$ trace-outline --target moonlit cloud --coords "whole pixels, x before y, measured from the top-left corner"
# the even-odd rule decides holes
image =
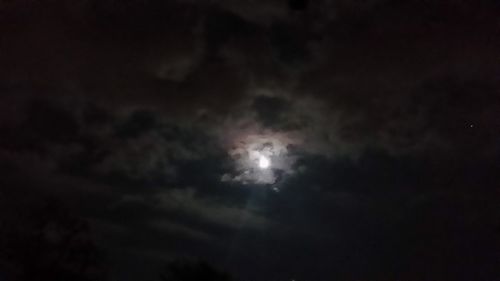
[[[274,134],[270,132],[267,134],[247,134],[241,133],[238,137],[234,139],[234,144],[228,153],[235,163],[235,174],[224,174],[221,181],[239,182],[245,184],[255,183],[260,184],[276,184],[283,175],[289,175],[294,173],[293,165],[296,161],[296,157],[290,153],[289,148],[293,146],[293,141],[282,134]]]

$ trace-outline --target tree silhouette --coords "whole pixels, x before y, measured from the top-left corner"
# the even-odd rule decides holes
[[[103,265],[101,256],[91,237],[88,225],[85,221],[74,216],[57,201],[51,200],[35,203],[31,202],[26,205],[13,208],[6,202],[0,202],[0,243],[0,280],[17,281],[40,281],[44,280],[59,281],[95,281],[107,279],[107,271]]]
[[[230,276],[230,275],[215,268],[206,262],[200,261],[176,260],[168,263],[164,271],[160,276],[160,281],[229,281],[233,279]]]

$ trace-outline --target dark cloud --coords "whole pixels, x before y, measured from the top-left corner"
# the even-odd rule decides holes
[[[282,124],[286,122],[286,120],[283,120],[287,111],[289,106],[286,101],[277,97],[273,97],[259,96],[254,99],[253,104],[253,108],[257,114],[257,118],[260,123],[267,127],[272,127],[276,125]]]
[[[289,67],[297,67],[299,63],[306,61],[308,58],[307,42],[302,30],[301,30],[294,26],[289,24],[277,22],[272,25],[270,33],[271,33],[270,38],[271,46],[273,47],[277,61],[282,63]]]
[[[308,5],[308,1],[306,0],[290,0],[288,2],[290,9],[295,10],[306,10]]]

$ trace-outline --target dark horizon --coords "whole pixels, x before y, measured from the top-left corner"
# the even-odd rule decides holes
[[[0,2],[0,276],[0,281],[30,281],[41,280],[192,281],[202,278],[213,280],[326,281],[500,281],[500,31],[500,5],[496,1],[428,0],[238,0],[74,0],[17,0]]]

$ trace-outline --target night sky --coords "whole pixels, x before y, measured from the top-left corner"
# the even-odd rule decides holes
[[[87,273],[118,281],[155,281],[164,266],[174,260],[201,260],[241,281],[500,281],[500,4],[493,0],[310,0],[45,0],[0,0],[0,281],[36,281],[25,272],[42,272],[50,260],[70,264],[63,269],[73,271],[76,263],[58,250],[70,233],[85,233],[84,246],[67,248],[78,257],[92,250],[95,254]],[[73,281],[55,277],[50,281]]]

